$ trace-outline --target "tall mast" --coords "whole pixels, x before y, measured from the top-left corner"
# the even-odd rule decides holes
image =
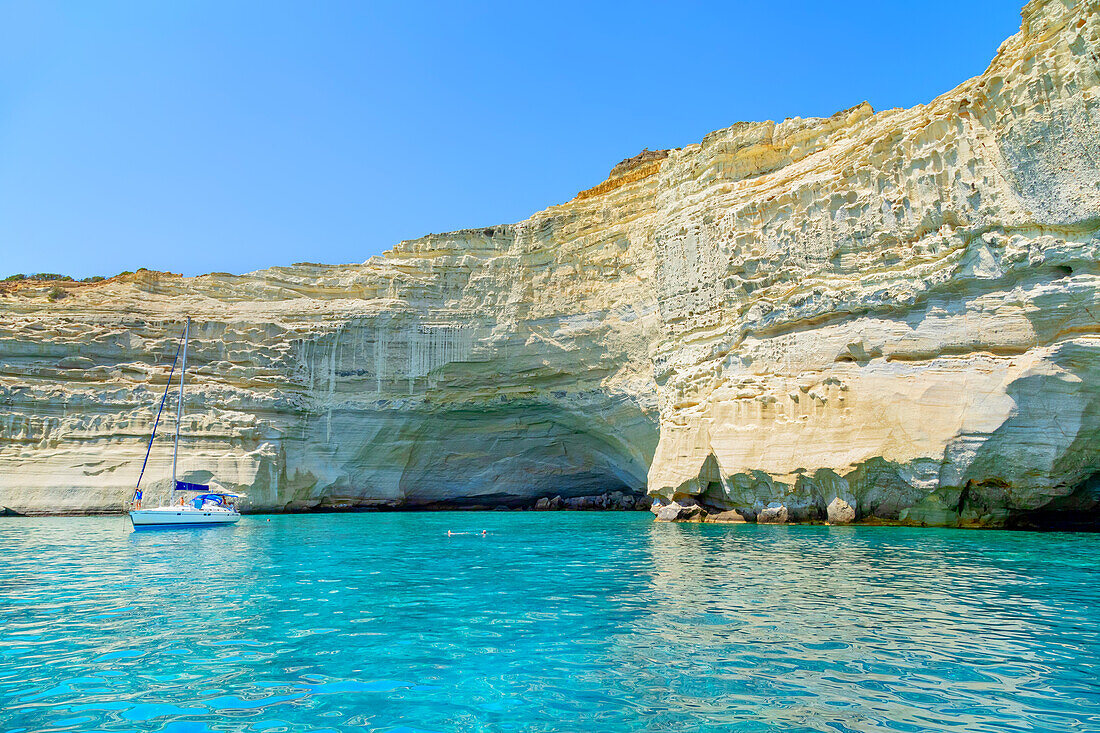
[[[189,315],[186,320],[181,367],[181,371],[179,393],[179,398],[177,406],[177,416],[175,434],[175,439],[173,457],[173,489],[175,486],[177,471],[177,465],[180,425],[182,419],[183,401],[183,395],[190,322]]]

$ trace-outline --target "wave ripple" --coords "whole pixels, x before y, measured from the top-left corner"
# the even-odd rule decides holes
[[[667,525],[650,523],[648,515],[607,513],[428,513],[246,517],[237,527],[133,534],[122,518],[7,519],[0,522],[0,730],[259,731],[899,731],[1100,731],[1100,535],[977,532],[858,527]]]

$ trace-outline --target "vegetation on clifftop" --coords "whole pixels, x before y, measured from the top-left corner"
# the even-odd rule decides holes
[[[38,273],[32,274],[16,273],[3,278],[1,282],[20,282],[29,281],[94,283],[106,281],[107,277],[100,275],[91,276],[77,280],[71,276],[54,273]],[[131,271],[124,271],[113,277],[118,277],[126,275],[133,274]]]

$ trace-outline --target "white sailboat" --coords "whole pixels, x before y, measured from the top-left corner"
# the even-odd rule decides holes
[[[221,525],[237,523],[241,516],[235,504],[244,495],[231,492],[211,490],[208,485],[185,482],[177,480],[177,469],[180,426],[183,414],[183,395],[190,321],[188,316],[181,342],[182,353],[173,456],[173,493],[182,491],[178,503],[149,508],[141,508],[142,494],[140,485],[171,384],[176,361],[174,361],[153,429],[146,455],[137,483],[129,515],[135,530],[144,529]],[[180,347],[175,358],[180,357]]]

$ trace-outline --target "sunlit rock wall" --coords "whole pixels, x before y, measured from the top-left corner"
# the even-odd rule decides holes
[[[1097,4],[1049,1],[1026,6],[1022,31],[1004,44],[987,71],[925,106],[873,114],[865,104],[824,120],[744,124],[709,135],[702,144],[672,153],[662,168],[655,239],[663,331],[655,356],[662,420],[661,439],[649,477],[650,490],[667,500],[692,497],[714,510],[733,509],[751,519],[771,504],[782,504],[794,519],[825,519],[827,505],[839,496],[859,515],[933,523],[1000,523],[1061,506],[1094,506],[1098,498],[1088,479],[1100,469],[1100,172],[1100,60]]]
[[[650,242],[633,220],[649,210],[650,191],[641,183],[618,199],[546,212],[520,225],[424,237],[362,265],[337,267],[299,265],[240,276],[212,275],[191,279],[141,272],[96,286],[70,286],[70,295],[50,304],[45,284],[12,289],[0,302],[0,503],[17,511],[99,511],[120,509],[133,490],[185,314],[193,317],[180,457],[181,478],[246,491],[252,509],[370,506],[490,505],[531,503],[540,496],[590,496],[616,490],[642,492],[659,432],[649,347],[658,334]],[[172,393],[145,478],[155,500],[168,494],[175,398]]]
[[[736,124],[684,149],[645,152],[615,167],[607,181],[515,225],[426,236],[358,266],[294,265],[238,276],[186,278],[146,272],[95,285],[67,286],[68,296],[50,303],[45,282],[6,287],[0,299],[0,504],[23,512],[120,509],[136,478],[183,316],[195,318],[181,453],[182,478],[246,490],[254,508],[524,504],[545,496],[646,490],[662,502],[700,503],[711,516],[772,520],[835,519],[885,519],[934,524],[1005,524],[1052,516],[1095,519],[1100,486],[1097,372],[1100,368],[1100,26],[1097,3],[1035,0],[1024,9],[1022,31],[1004,44],[986,72],[924,106],[875,112],[865,103],[826,118]],[[164,487],[170,471],[169,418],[147,471],[152,487]]]

